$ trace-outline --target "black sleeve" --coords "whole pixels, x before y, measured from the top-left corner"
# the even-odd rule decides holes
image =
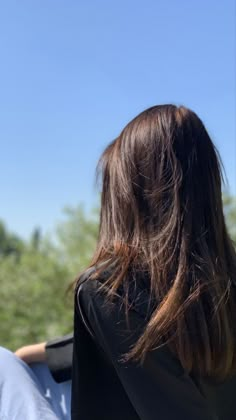
[[[46,345],[46,361],[52,375],[56,382],[63,382],[71,379],[72,364],[73,342],[73,334],[68,334],[68,335],[52,340],[48,341]]]
[[[117,375],[124,391],[140,420],[190,420],[212,420],[216,418],[210,411],[206,400],[188,374],[183,369],[179,362],[166,347],[150,352],[143,364],[125,363],[121,361],[122,355],[128,352],[130,348],[142,333],[145,321],[136,310],[130,310],[129,319],[129,328],[127,324],[127,319],[120,299],[113,303],[111,308],[107,310],[104,304],[104,294],[98,292],[100,284],[95,280],[88,280],[79,287],[77,298],[78,309],[81,317],[86,324],[94,341],[103,351],[111,368]],[[106,400],[110,398],[108,393],[100,392],[100,405],[106,405]],[[90,392],[91,404],[93,404],[93,394]],[[114,406],[114,413],[117,408]],[[117,407],[119,402],[117,397]]]

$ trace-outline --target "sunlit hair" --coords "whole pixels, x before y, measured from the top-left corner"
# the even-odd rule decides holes
[[[175,353],[186,370],[200,375],[223,379],[236,371],[236,307],[234,286],[236,271],[236,254],[226,229],[222,205],[221,180],[221,166],[218,154],[202,122],[195,113],[184,107],[177,107],[173,105],[160,105],[146,110],[131,121],[120,134],[105,150],[99,162],[99,168],[102,178],[101,208],[99,237],[96,251],[91,265],[96,265],[109,260],[109,264],[114,261],[114,267],[107,283],[110,295],[115,293],[121,284],[129,279],[128,273],[131,269],[148,274],[151,294],[157,303],[154,311],[141,337],[130,351],[128,358],[135,360],[143,360],[148,352],[166,343]]]

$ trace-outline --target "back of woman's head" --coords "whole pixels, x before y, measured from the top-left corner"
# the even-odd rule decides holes
[[[99,166],[102,173],[102,186],[100,232],[97,250],[92,263],[115,260],[116,264],[112,274],[108,281],[110,293],[114,292],[127,277],[128,270],[135,269],[149,274],[151,294],[156,298],[157,305],[143,334],[129,354],[129,358],[142,359],[152,349],[166,342],[175,352],[186,369],[204,375],[213,376],[223,379],[235,370],[236,365],[235,350],[236,342],[234,317],[236,308],[232,285],[236,275],[236,258],[234,249],[227,233],[223,213],[221,189],[221,167],[218,154],[203,124],[196,114],[184,107],[177,107],[172,104],[153,107],[143,112],[131,121],[120,134],[107,148],[101,158]]]

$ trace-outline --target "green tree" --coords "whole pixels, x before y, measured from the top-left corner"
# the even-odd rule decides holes
[[[64,219],[57,228],[55,238],[48,240],[35,232],[30,239],[29,243],[25,243],[20,258],[16,259],[14,253],[4,253],[0,258],[0,272],[1,294],[0,317],[1,321],[0,338],[0,344],[13,350],[26,343],[36,342],[70,332],[73,324],[73,297],[66,294],[66,290],[77,274],[88,265],[96,244],[98,222],[97,211],[92,212],[87,215],[81,206],[66,209]]]
[[[19,257],[21,254],[23,250],[23,241],[16,235],[8,232],[8,231],[5,225],[1,220],[0,223],[0,256],[6,256],[13,255]]]
[[[60,260],[65,264],[73,277],[75,276],[89,264],[95,249],[98,235],[98,228],[99,212],[96,208],[86,214],[83,206],[79,205],[78,207],[65,207],[64,212],[65,219],[57,226],[56,235]]]
[[[233,240],[236,245],[236,197],[225,193],[223,197],[224,205],[224,211],[226,219],[226,221],[229,233]]]
[[[30,241],[32,248],[36,251],[38,251],[40,247],[41,243],[42,236],[41,231],[42,230],[38,227],[33,230]]]
[[[70,331],[72,327],[72,302],[68,303],[65,298],[65,290],[68,284],[69,278],[69,274],[65,267],[51,258],[40,253],[28,250],[21,256],[20,261],[16,263],[14,258],[10,256],[2,259],[0,269],[1,295],[1,302],[0,311],[1,325],[0,336],[1,344],[9,348],[14,349],[26,343],[35,342]]]

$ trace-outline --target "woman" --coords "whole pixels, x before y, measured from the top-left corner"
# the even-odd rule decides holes
[[[221,187],[221,170],[219,156],[203,124],[196,114],[183,106],[164,105],[152,107],[140,114],[126,126],[117,139],[107,147],[101,158],[99,166],[102,172],[102,184],[100,230],[97,248],[91,266],[79,279],[75,295],[74,347],[72,377],[72,420],[204,420],[217,419],[232,420],[236,418],[235,390],[236,386],[236,309],[235,283],[236,279],[236,254],[226,229],[222,206]]]

